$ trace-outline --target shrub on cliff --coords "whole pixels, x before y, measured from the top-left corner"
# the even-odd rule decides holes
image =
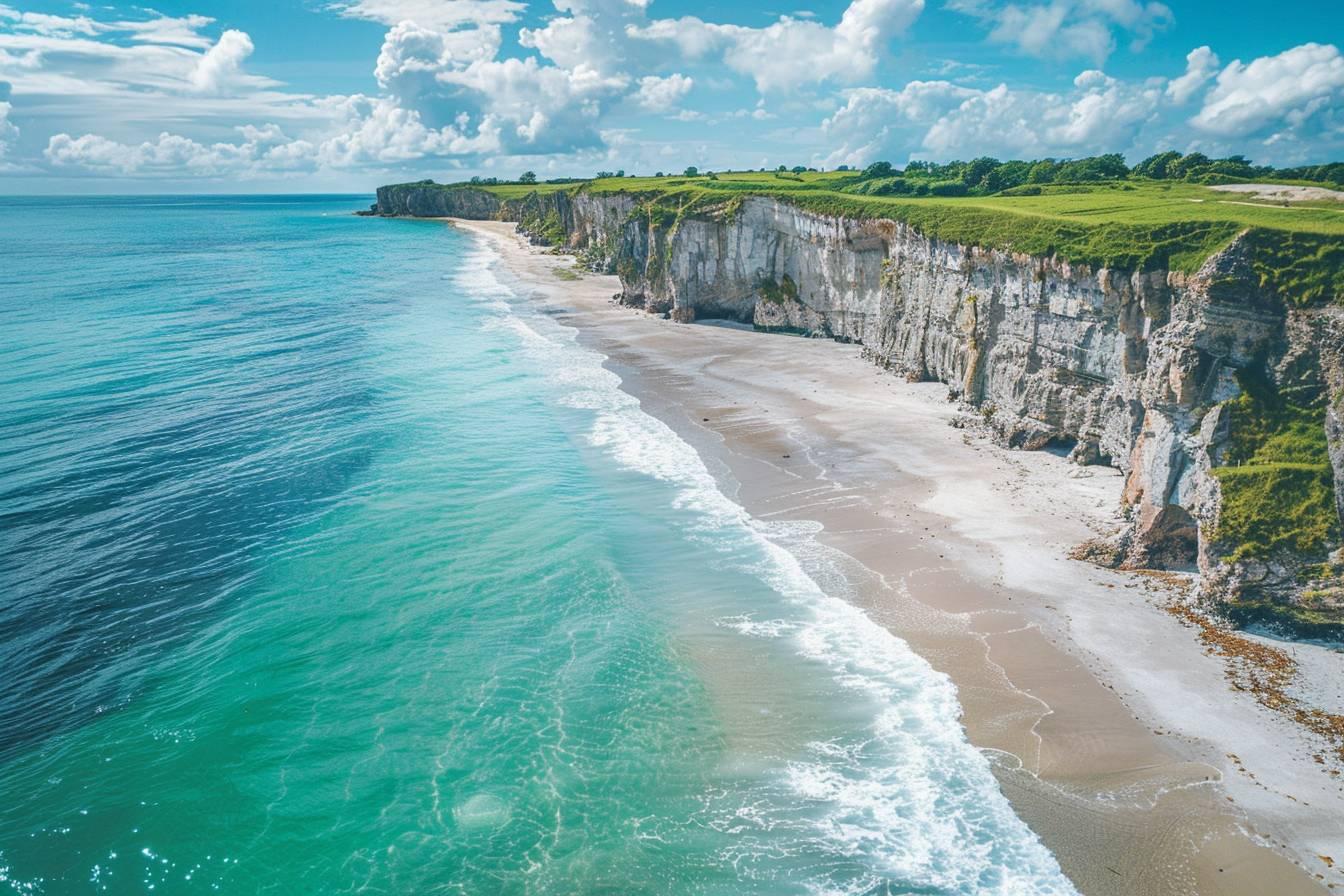
[[[1328,545],[1339,541],[1339,519],[1335,501],[1333,475],[1326,438],[1324,397],[1316,390],[1299,390],[1285,396],[1262,371],[1250,370],[1238,374],[1243,393],[1228,403],[1230,440],[1224,465],[1213,470],[1221,485],[1223,502],[1214,539],[1228,562],[1253,559],[1266,560],[1283,551],[1308,558],[1322,554]]]

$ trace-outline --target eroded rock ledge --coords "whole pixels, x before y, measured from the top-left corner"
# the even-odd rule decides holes
[[[859,342],[873,362],[916,379],[941,381],[1006,444],[1024,449],[1065,448],[1077,464],[1109,464],[1126,473],[1124,530],[1080,547],[1076,556],[1111,566],[1200,570],[1205,594],[1238,622],[1260,621],[1314,637],[1344,634],[1344,554],[1340,552],[1344,488],[1344,308],[1299,309],[1264,291],[1239,238],[1193,273],[1093,269],[1047,258],[932,240],[901,223],[822,216],[769,197],[744,197],[685,215],[623,193],[558,192],[505,201],[484,190],[402,185],[378,190],[377,214],[516,220],[534,240],[570,248],[590,268],[620,275],[620,301],[683,321],[728,317],[762,329]]]

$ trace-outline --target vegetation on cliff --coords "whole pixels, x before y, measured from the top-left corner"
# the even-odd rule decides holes
[[[1229,414],[1229,442],[1223,466],[1214,468],[1224,496],[1216,539],[1226,560],[1269,559],[1284,552],[1306,557],[1322,556],[1329,545],[1339,542],[1339,521],[1335,505],[1333,476],[1325,430],[1324,397],[1314,389],[1295,393],[1277,388],[1264,375],[1248,369],[1238,376],[1243,393],[1225,405]]]
[[[1299,571],[1298,598],[1288,603],[1259,592],[1252,578],[1228,604],[1228,613],[1240,623],[1266,623],[1307,636],[1338,637],[1344,631],[1337,605],[1344,593],[1343,572],[1325,556],[1342,538],[1325,427],[1325,396],[1313,388],[1280,389],[1261,372],[1247,369],[1238,376],[1243,393],[1226,404],[1229,420],[1229,442],[1222,466],[1212,468],[1222,494],[1218,526],[1212,537],[1215,551],[1228,563],[1308,561]]]

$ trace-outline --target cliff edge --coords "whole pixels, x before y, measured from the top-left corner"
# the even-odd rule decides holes
[[[1306,250],[1332,270],[1303,276],[1292,237],[1251,227],[1178,231],[1201,237],[1197,263],[1174,264],[1177,250],[1124,265],[1098,263],[1059,251],[1022,252],[1005,245],[1001,218],[988,218],[983,243],[959,220],[956,240],[901,208],[835,214],[800,197],[709,191],[692,195],[621,189],[499,190],[420,183],[379,188],[377,214],[513,220],[536,241],[573,250],[589,268],[619,274],[622,302],[687,322],[703,317],[750,322],[759,329],[858,342],[873,362],[914,379],[941,381],[998,439],[1014,447],[1066,451],[1077,464],[1108,464],[1125,472],[1125,526],[1112,536],[1080,546],[1075,556],[1110,566],[1200,571],[1204,597],[1239,624],[1263,623],[1299,635],[1334,638],[1344,635],[1344,310],[1334,292],[1344,260],[1340,242],[1329,236],[1305,240]],[[1313,290],[1313,301],[1296,301],[1292,289]]]

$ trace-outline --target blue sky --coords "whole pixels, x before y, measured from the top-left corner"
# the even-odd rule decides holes
[[[1210,0],[859,0],[821,3],[699,4],[682,0],[248,0],[240,3],[182,0],[144,6],[0,0],[0,193],[367,190],[380,183],[411,178],[512,177],[529,168],[544,177],[623,169],[629,172],[806,164],[827,167],[878,160],[1067,157],[1121,151],[1133,161],[1160,149],[1242,154],[1279,165],[1344,158],[1344,4],[1281,0],[1272,7]]]

